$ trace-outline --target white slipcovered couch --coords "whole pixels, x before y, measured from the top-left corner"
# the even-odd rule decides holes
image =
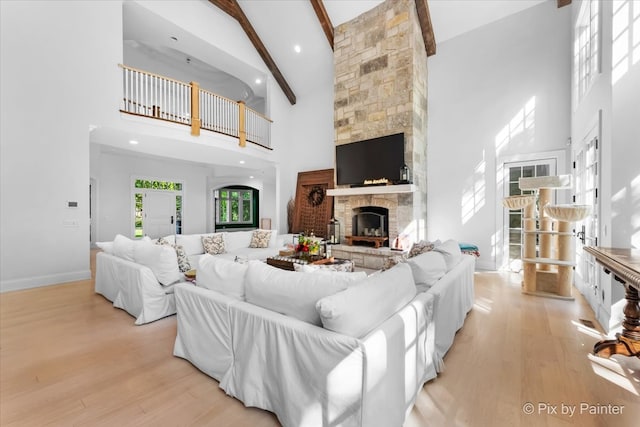
[[[182,283],[175,287],[177,311],[177,335],[173,354],[188,360],[203,372],[219,381],[226,393],[239,399],[247,406],[254,406],[274,412],[283,426],[336,426],[385,427],[402,425],[424,383],[434,378],[443,365],[442,361],[473,302],[473,275],[475,259],[449,248],[441,252],[433,252],[369,276],[363,273],[287,272],[256,261],[241,265],[205,256],[199,261],[197,286]]]
[[[136,319],[135,324],[139,326],[176,313],[173,286],[186,280],[179,268],[176,250],[171,246],[158,247],[151,239],[132,240],[118,234],[113,242],[102,242],[97,245],[103,250],[96,254],[96,268],[95,291],[111,301],[115,307],[123,309]],[[196,268],[199,258],[204,255],[203,236],[222,235],[225,251],[214,256],[227,259],[265,259],[270,256],[277,255],[281,246],[291,241],[291,235],[278,235],[276,230],[271,230],[271,237],[267,248],[249,248],[254,231],[244,231],[168,236],[163,238],[164,242],[170,245],[178,245],[183,249],[191,268]]]

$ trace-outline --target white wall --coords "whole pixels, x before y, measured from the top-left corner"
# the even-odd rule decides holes
[[[427,239],[450,238],[478,245],[481,255],[478,268],[491,269],[496,268],[496,257],[501,257],[502,237],[496,223],[503,215],[496,173],[503,160],[511,156],[554,151],[566,151],[570,128],[570,8],[557,9],[554,2],[547,2],[439,44],[437,54],[429,58],[427,166],[428,187]],[[475,194],[475,201],[463,207],[466,194]],[[518,121],[526,115],[525,126],[520,127]],[[472,214],[463,216],[463,210]]]
[[[278,157],[279,173],[280,231],[286,232],[287,217],[286,212],[286,205],[290,198],[295,198],[298,172],[309,171],[334,168],[335,147],[334,140],[333,107],[334,103],[333,90],[333,82],[324,86],[319,86],[313,91],[298,99],[296,105],[291,106],[287,120],[288,127],[285,145],[275,153]],[[327,71],[333,74],[333,70]]]
[[[88,211],[89,159],[89,126],[116,114],[118,94],[110,89],[118,86],[118,69],[112,65],[118,63],[122,55],[121,4],[113,1],[78,2],[74,1],[9,2],[4,0],[0,4],[0,37],[2,57],[0,64],[0,82],[1,197],[0,290],[4,291],[89,278],[89,224]],[[78,201],[78,209],[67,209],[66,201]]]
[[[595,76],[592,84],[581,100],[574,99],[572,115],[572,139],[577,141],[583,138],[600,113],[602,120],[600,140],[601,185],[599,189],[600,209],[600,239],[597,245],[607,247],[640,248],[640,172],[638,136],[640,132],[640,122],[638,114],[640,110],[640,53],[636,47],[635,57],[632,49],[615,49],[612,33],[623,34],[622,40],[630,35],[638,38],[637,25],[632,29],[629,7],[635,8],[635,17],[640,6],[640,2],[615,2],[601,1],[601,46],[601,69]],[[593,308],[597,319],[605,330],[618,329],[624,303],[624,288],[610,276],[599,270],[600,274],[600,289],[594,294],[591,289],[592,284],[577,284]],[[574,1],[572,5],[572,24],[576,22],[583,1]],[[627,65],[627,71],[619,75],[612,72],[612,63]]]
[[[178,181],[183,183],[183,233],[187,234],[208,232],[208,217],[211,213],[208,204],[207,180],[214,173],[213,169],[180,161],[165,159],[152,159],[114,153],[100,153],[96,156],[94,151],[99,151],[99,147],[92,143],[91,176],[97,183],[97,241],[111,241],[118,233],[132,238],[132,217],[133,211],[131,191],[132,180],[136,178],[156,180]]]
[[[616,59],[621,76],[613,81],[612,98],[612,163],[611,168],[612,220],[611,225],[613,247],[633,248],[640,249],[640,100],[640,48],[638,42],[640,38],[640,22],[637,17],[640,12],[640,1],[633,1],[633,14],[636,18],[633,30],[631,32],[631,19],[627,11],[624,28],[615,29],[623,32],[618,43],[622,46],[630,31],[636,44],[632,47],[633,42],[629,43],[629,49],[615,49]],[[627,9],[623,7],[615,13],[623,17]],[[623,56],[620,60],[617,56],[618,52]]]

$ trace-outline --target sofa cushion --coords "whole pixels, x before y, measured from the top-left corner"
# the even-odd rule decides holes
[[[458,242],[452,239],[450,239],[440,244],[435,246],[433,250],[442,254],[446,263],[447,271],[449,271],[457,265],[462,259],[462,254]]]
[[[130,261],[135,261],[134,256],[134,252],[137,245],[150,243],[151,239],[147,236],[145,236],[139,240],[133,240],[119,234],[117,234],[113,242],[113,255],[117,256],[123,259]]]
[[[153,243],[160,245],[164,245],[172,247],[175,250],[179,269],[180,272],[186,272],[191,270],[191,266],[187,253],[181,245],[177,245],[170,243],[166,238],[161,237],[156,240],[153,240]]]
[[[113,241],[111,242],[96,242],[96,246],[102,250],[104,252],[110,254],[114,254],[114,243]]]
[[[254,230],[252,234],[251,240],[249,246],[251,248],[265,248],[269,247],[272,232],[269,230]]]
[[[248,267],[247,263],[240,263],[206,254],[200,258],[197,270],[197,286],[202,287],[219,292],[225,295],[241,300],[245,300],[245,277]]]
[[[405,263],[401,263],[388,270],[369,276],[357,284],[341,292],[322,298],[317,302],[316,307],[321,319],[323,327],[330,330],[358,338],[364,337],[368,333],[395,313],[415,297],[416,289],[410,267]]]
[[[406,261],[412,271],[414,281],[418,292],[423,292],[427,290],[432,286],[446,273],[447,269],[445,259],[441,253],[434,251],[430,251],[421,254]]]
[[[134,257],[134,262],[149,267],[156,277],[159,283],[165,286],[170,285],[181,280],[182,277],[178,267],[176,252],[171,246],[165,245],[159,245],[153,244],[149,241],[140,243],[135,246]]]
[[[321,325],[320,317],[315,307],[318,300],[346,289],[353,280],[364,280],[366,273],[336,274],[299,273],[291,271],[286,271],[270,266],[262,261],[249,261],[245,284],[246,301],[255,305],[317,325]]]
[[[202,242],[202,235],[198,234],[192,234],[182,235],[178,234],[180,235],[176,235],[176,239],[175,244],[182,246],[187,254],[188,255],[203,254],[204,250]]]
[[[233,252],[241,248],[249,248],[250,244],[253,233],[250,229],[249,231],[243,231],[225,232],[223,233],[226,250],[228,252]]]
[[[226,247],[224,238],[222,233],[217,233],[201,237],[201,242],[205,253],[212,255],[216,255],[221,254],[226,252]]]

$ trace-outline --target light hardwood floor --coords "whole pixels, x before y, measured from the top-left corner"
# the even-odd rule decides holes
[[[276,417],[269,412],[246,407],[220,390],[216,381],[203,374],[186,361],[172,356],[177,320],[172,316],[147,325],[135,326],[133,318],[93,291],[93,280],[0,294],[0,426],[146,426],[279,426]],[[425,384],[404,427],[453,425],[458,426],[640,426],[640,359],[620,358],[620,362],[598,359],[588,354],[601,334],[580,324],[579,319],[594,320],[593,313],[574,288],[575,302],[526,296],[520,293],[520,276],[510,273],[476,273],[476,303],[445,359],[446,369],[439,377]],[[533,404],[533,414],[527,415],[523,409],[527,403]],[[617,408],[623,413],[616,415],[603,415]],[[561,413],[575,409],[573,416]],[[597,409],[600,414],[588,413]]]

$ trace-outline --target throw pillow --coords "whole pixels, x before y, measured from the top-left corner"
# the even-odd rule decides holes
[[[446,273],[447,269],[444,257],[441,253],[434,251],[429,251],[412,258],[407,261],[407,263],[411,268],[415,284],[418,292],[423,292],[427,290],[432,286]]]
[[[404,255],[395,255],[384,259],[382,270],[387,270],[400,263],[408,261]]]
[[[245,300],[245,276],[249,265],[245,263],[240,263],[206,254],[204,254],[199,261],[197,272],[197,286],[202,287],[219,292],[228,296],[241,300]]]
[[[220,254],[225,253],[225,242],[222,233],[217,233],[212,235],[204,236],[201,238],[205,253],[212,255],[216,255]]]
[[[343,291],[321,299],[317,302],[316,306],[324,328],[358,338],[363,337],[411,301],[416,296],[416,288],[414,284],[411,269],[407,264],[402,263],[389,270],[370,276],[357,284]]]
[[[302,273],[278,269],[263,262],[254,260],[249,262],[245,285],[246,302],[313,324],[321,326],[320,316],[315,308],[317,300],[344,290],[355,280],[359,278],[365,279],[362,275],[356,274],[352,277],[345,274],[332,274]]]
[[[152,242],[159,245],[170,245],[170,242],[163,237],[161,237],[157,239]]]
[[[171,245],[175,251],[180,272],[186,272],[192,269],[188,257],[184,248],[180,245]]]
[[[442,254],[446,263],[447,271],[449,271],[457,265],[462,259],[462,254],[458,242],[452,239],[450,239],[433,248],[435,249],[433,250]]]
[[[435,246],[433,242],[425,241],[426,240],[421,240],[421,241],[414,243],[410,249],[408,256],[408,258],[411,258],[426,252],[433,250]]]
[[[271,230],[253,230],[251,241],[248,248],[265,248],[269,247],[270,240],[271,236]]]

